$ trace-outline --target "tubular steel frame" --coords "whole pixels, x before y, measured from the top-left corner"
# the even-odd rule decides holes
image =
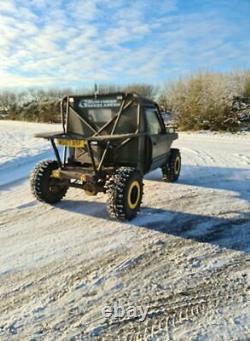
[[[118,150],[133,139],[138,137],[144,135],[144,133],[140,131],[140,104],[141,103],[137,102],[137,128],[135,133],[129,134],[115,134],[116,129],[123,111],[132,105],[136,100],[133,96],[130,100],[131,95],[125,94],[125,96],[122,100],[120,107],[117,113],[111,120],[107,122],[98,130],[92,126],[89,122],[76,112],[70,104],[69,96],[62,99],[60,108],[61,110],[61,116],[63,128],[63,134],[60,134],[48,136],[48,138],[51,142],[53,150],[54,150],[55,156],[60,168],[64,167],[66,164],[66,159],[67,151],[68,147],[64,146],[64,152],[63,163],[62,161],[57,147],[54,140],[57,138],[68,139],[71,134],[67,132],[68,118],[70,109],[79,119],[82,123],[90,129],[93,133],[93,135],[87,138],[79,134],[73,134],[75,138],[80,139],[84,139],[87,144],[87,151],[90,157],[93,169],[95,176],[97,176],[102,170],[103,165],[105,161],[108,150],[111,148],[111,140],[123,140],[115,146],[115,150]],[[91,146],[91,141],[102,141],[106,145],[101,157],[99,164],[97,165],[94,157],[93,150]],[[110,124],[114,123],[110,134],[106,136],[100,135]]]

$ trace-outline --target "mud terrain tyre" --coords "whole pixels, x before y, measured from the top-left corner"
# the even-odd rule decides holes
[[[55,178],[51,178],[52,171],[58,169],[58,165],[57,161],[50,160],[46,160],[39,163],[35,168],[31,175],[31,188],[32,192],[36,199],[42,202],[53,204],[60,201],[64,196],[68,189],[68,185],[62,184],[60,180]]]
[[[170,150],[170,155],[166,166],[162,167],[162,175],[163,175],[162,179],[167,182],[174,182],[178,180],[180,174],[181,168],[181,157],[179,149],[174,149],[174,148]]]
[[[143,183],[141,174],[133,168],[129,167],[119,167],[114,173],[107,182],[105,188],[108,196],[107,205],[107,209],[110,217],[120,220],[130,220],[134,218],[137,214],[140,209],[141,202],[143,193]]]

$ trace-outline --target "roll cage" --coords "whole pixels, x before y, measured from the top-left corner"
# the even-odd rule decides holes
[[[108,152],[111,150],[114,155],[119,156],[119,150],[134,139],[138,139],[138,159],[136,168],[144,174],[144,161],[142,156],[143,150],[144,136],[147,135],[146,131],[145,122],[142,114],[144,107],[151,107],[156,109],[158,113],[158,117],[163,133],[167,132],[157,103],[142,97],[135,93],[111,93],[113,94],[101,95],[69,96],[62,98],[60,109],[63,131],[62,133],[49,133],[37,134],[36,137],[45,138],[51,142],[56,158],[60,168],[64,168],[67,164],[68,146],[64,147],[63,159],[61,159],[59,151],[55,141],[58,140],[72,141],[70,140],[81,141],[85,141],[87,149],[87,153],[89,154],[94,174],[96,176],[102,172]],[[80,100],[98,100],[103,101],[116,98],[119,98],[121,104],[116,108],[118,109],[115,115],[98,129],[92,122],[78,112],[75,106]],[[121,119],[122,115],[126,115],[125,111],[132,106],[136,106],[136,111],[137,119],[136,130],[132,133],[128,133],[122,134],[116,133],[117,128]],[[98,163],[95,158],[93,148],[96,144],[101,145],[104,149]],[[81,126],[82,131],[80,132],[70,128],[72,121],[77,127]]]

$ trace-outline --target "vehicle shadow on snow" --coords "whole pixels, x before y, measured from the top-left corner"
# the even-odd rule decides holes
[[[127,223],[130,226],[141,227],[188,239],[192,239],[199,242],[204,242],[231,249],[248,252],[250,251],[250,231],[249,227],[250,217],[250,213],[243,212],[238,216],[234,218],[227,218],[190,213],[178,212],[171,209],[160,209],[142,206],[141,211],[135,219]],[[234,168],[199,166],[193,166],[183,165],[180,178],[176,186],[179,184],[204,188],[232,191],[242,199],[250,201],[250,192],[249,185],[250,173],[250,169]],[[57,207],[66,210],[80,214],[105,219],[109,219],[106,209],[106,204],[97,200],[91,201],[86,200],[77,201],[64,199]],[[150,181],[162,181],[160,169],[146,175],[146,179]]]
[[[245,200],[250,202],[250,168],[233,168],[219,167],[203,166],[183,165],[182,168],[180,177],[177,184],[182,184],[184,185],[201,187],[213,189],[232,191],[236,193],[241,198]],[[161,172],[159,169],[149,174],[146,177],[147,180],[157,181],[161,181]]]
[[[249,228],[250,214],[242,213],[240,217],[229,219],[189,213],[178,212],[169,210],[144,207],[139,215],[133,221],[134,225],[146,228],[175,236],[194,240],[200,242],[209,243],[217,246],[240,251],[249,252],[250,250],[250,233]]]
[[[202,242],[210,243],[218,246],[241,251],[250,252],[250,235],[249,226],[250,214],[243,213],[241,216],[233,219],[228,219],[195,214],[179,212],[168,210],[142,206],[141,210],[137,217],[131,221],[126,223],[127,225],[138,228],[139,227],[154,230],[162,233]],[[96,218],[109,219],[106,209],[106,205],[105,203],[81,200],[81,201],[68,200],[66,199],[57,205],[58,208],[86,216],[92,216]]]

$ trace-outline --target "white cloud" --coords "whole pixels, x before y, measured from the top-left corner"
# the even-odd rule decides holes
[[[196,9],[189,13],[178,13],[176,0],[156,0],[153,7],[151,1],[147,0],[68,0],[66,7],[63,0],[30,0],[8,0],[0,2],[0,45],[1,49],[0,60],[0,87],[37,85],[42,86],[61,84],[76,85],[80,82],[92,82],[96,81],[117,82],[142,81],[155,82],[188,70],[205,67],[219,67],[223,65],[225,60],[230,64],[247,65],[250,46],[244,39],[238,42],[238,49],[233,48],[235,44],[232,37],[236,37],[240,29],[238,24],[230,24],[212,9],[206,13],[199,13]]]
[[[14,3],[10,0],[4,0],[6,1],[1,1],[0,4],[0,14],[1,12],[14,13],[16,11],[16,7]]]
[[[66,9],[68,13],[68,15],[72,17],[79,22],[80,26],[82,21],[84,24],[84,22],[95,19],[98,13],[97,5],[98,1],[94,0],[73,0],[67,5]]]

